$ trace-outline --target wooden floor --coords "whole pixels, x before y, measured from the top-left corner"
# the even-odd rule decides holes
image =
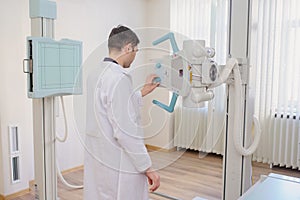
[[[208,155],[193,151],[182,151],[178,151],[169,153],[163,152],[151,152],[154,167],[159,170],[161,178],[161,185],[157,192],[178,198],[184,200],[191,200],[196,196],[198,196],[210,200],[217,200],[221,199],[222,191],[222,157],[212,154]],[[256,182],[262,174],[276,173],[296,177],[300,177],[300,172],[296,170],[274,167],[270,169],[268,164],[265,164],[253,162],[253,181]],[[60,182],[58,183],[58,194],[61,200],[79,200],[83,199],[83,190],[81,189],[75,190],[69,189]],[[79,170],[77,171],[66,174],[65,177],[69,182],[76,184],[82,184],[83,170]],[[29,193],[29,194],[13,199],[14,200],[34,200],[34,195]],[[167,199],[153,194],[150,194],[150,199],[155,200],[165,200]]]

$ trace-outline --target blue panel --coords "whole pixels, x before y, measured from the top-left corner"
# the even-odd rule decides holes
[[[32,49],[33,71],[32,76],[28,75],[28,79],[33,79],[28,81],[28,83],[32,82],[33,84],[33,88],[28,84],[28,96],[31,98],[42,98],[48,96],[58,95],[77,94],[81,94],[82,90],[82,71],[81,67],[82,59],[82,43],[78,41],[68,40],[55,41],[51,39],[47,38],[35,37],[28,37],[28,43],[32,43],[31,47]]]
[[[60,72],[59,67],[55,67],[51,66],[53,67],[45,67],[42,69],[42,73],[40,79],[41,77],[41,89],[51,89],[60,88]]]
[[[74,58],[74,50],[76,50],[72,47],[66,46],[62,47],[64,48],[60,48],[60,55],[61,57],[60,62],[61,66],[67,67],[71,67],[75,65]]]
[[[39,53],[43,54],[43,60],[40,60],[39,65],[39,67],[52,67],[59,66],[60,62],[60,52],[57,50],[59,49],[58,45],[47,44],[43,44],[43,43],[39,45]]]

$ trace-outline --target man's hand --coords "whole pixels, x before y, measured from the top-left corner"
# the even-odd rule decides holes
[[[160,178],[159,174],[154,171],[151,168],[147,170],[146,173],[145,173],[148,179],[148,182],[150,186],[151,184],[150,192],[154,192],[160,185]]]
[[[159,82],[155,83],[153,81],[156,77],[157,79],[157,75],[153,74],[152,74],[147,77],[146,82],[144,86],[141,91],[142,97],[143,97],[152,92],[155,88],[159,86]]]

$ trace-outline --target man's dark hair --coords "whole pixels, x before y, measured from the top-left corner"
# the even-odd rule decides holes
[[[137,46],[140,41],[136,34],[130,29],[127,27],[120,25],[114,28],[113,28],[109,36],[108,42],[108,46],[109,50],[114,49],[120,50],[126,45],[130,43],[131,43],[133,47]]]

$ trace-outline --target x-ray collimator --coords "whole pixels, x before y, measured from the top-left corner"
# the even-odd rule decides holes
[[[58,41],[49,38],[41,37],[27,37],[27,59],[24,59],[23,64],[23,71],[28,74],[27,77],[27,89],[29,98],[43,98],[49,96],[55,96],[81,94],[82,92],[82,42],[73,40],[65,39]]]

